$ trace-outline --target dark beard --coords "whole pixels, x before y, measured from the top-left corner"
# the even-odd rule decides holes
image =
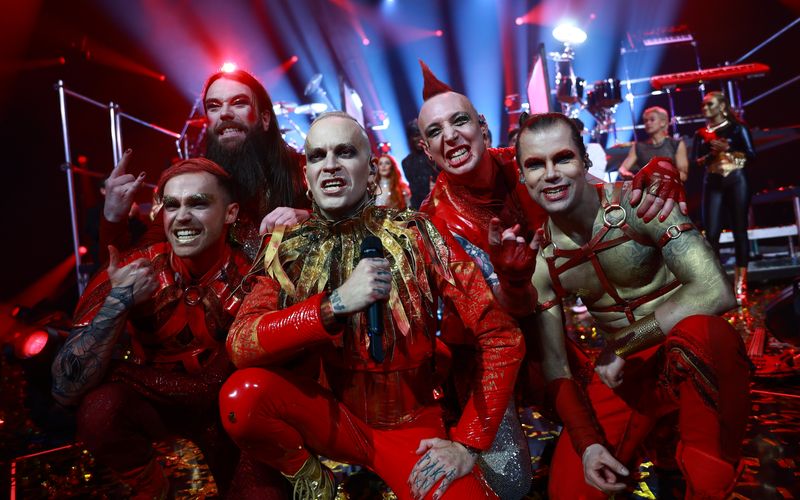
[[[265,198],[268,189],[264,163],[267,155],[266,133],[256,127],[248,132],[244,140],[234,148],[226,148],[219,143],[218,136],[210,133],[208,137],[206,157],[219,165],[233,176],[234,185],[236,190],[235,196],[245,211],[258,216],[265,208]]]

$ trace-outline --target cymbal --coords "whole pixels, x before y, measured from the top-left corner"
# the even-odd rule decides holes
[[[298,105],[296,102],[278,101],[273,104],[273,109],[276,114],[289,113],[293,111]]]
[[[312,77],[305,88],[304,93],[305,96],[309,96],[318,90],[320,86],[323,76],[321,73],[315,73]]]
[[[312,103],[308,104],[300,105],[294,109],[294,113],[299,114],[318,114],[323,112],[328,109],[328,105],[324,103]]]

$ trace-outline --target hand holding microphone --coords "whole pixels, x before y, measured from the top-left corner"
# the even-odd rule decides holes
[[[361,249],[361,259],[348,279],[337,289],[331,295],[330,300],[334,313],[338,315],[347,315],[366,310],[367,314],[368,332],[371,338],[370,347],[370,353],[375,361],[381,362],[383,358],[382,341],[380,337],[383,332],[382,306],[379,302],[388,299],[391,288],[391,273],[388,261],[383,258],[383,249],[380,240],[374,236],[370,236],[364,239]]]

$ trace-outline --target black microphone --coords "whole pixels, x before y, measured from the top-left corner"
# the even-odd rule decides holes
[[[370,356],[376,363],[382,363],[384,359],[383,338],[383,308],[381,302],[375,302],[367,308],[367,317],[368,333],[370,340],[370,346],[369,350]],[[366,237],[361,244],[361,251],[360,258],[382,258],[384,254],[381,240],[377,237],[372,235]]]

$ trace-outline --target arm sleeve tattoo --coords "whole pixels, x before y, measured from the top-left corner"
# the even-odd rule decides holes
[[[87,326],[73,329],[64,345],[56,357],[52,367],[53,382],[52,393],[58,401],[67,404],[75,404],[87,390],[96,385],[102,380],[109,365],[114,346],[124,328],[127,312],[133,304],[133,287],[129,286],[112,289],[92,322]]]

